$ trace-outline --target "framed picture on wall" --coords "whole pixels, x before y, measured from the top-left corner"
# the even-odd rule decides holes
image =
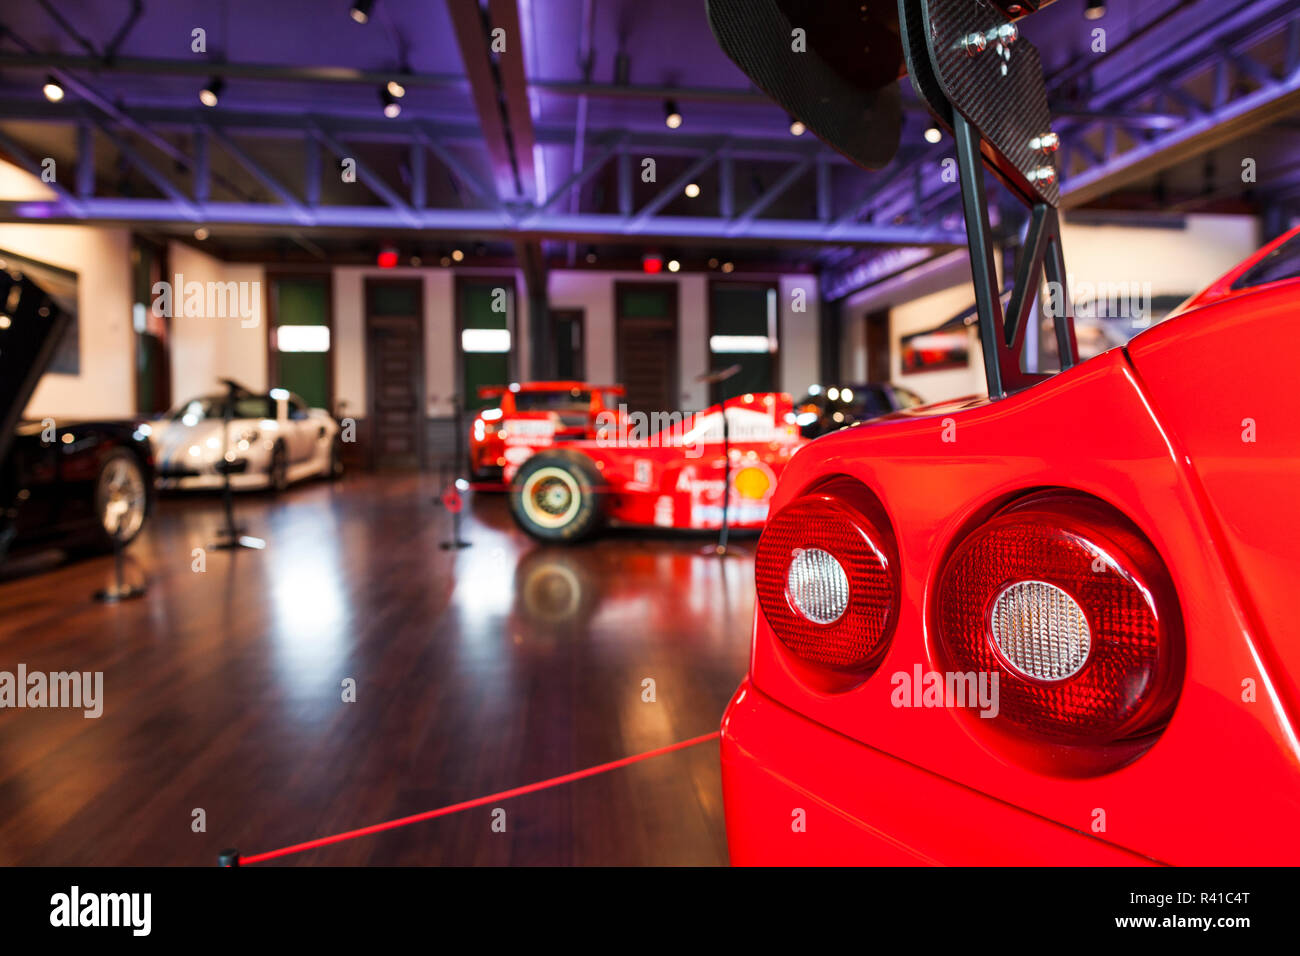
[[[900,340],[901,374],[907,374],[967,368],[970,362],[970,335],[968,326],[963,323],[947,323],[937,328],[904,336]]]
[[[48,298],[42,308],[53,310],[57,309],[71,317],[65,332],[46,369],[46,373],[76,375],[80,373],[80,350],[77,288],[78,282],[77,273],[0,249],[0,268],[24,278],[41,289]],[[0,311],[6,307],[4,303],[0,303]],[[20,289],[17,284],[12,289]]]

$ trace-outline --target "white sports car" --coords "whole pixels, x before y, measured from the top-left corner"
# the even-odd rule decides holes
[[[232,489],[267,488],[279,492],[295,481],[312,476],[338,476],[342,469],[338,446],[340,426],[325,409],[309,408],[300,397],[279,387],[260,394],[240,388],[235,391],[232,409],[228,392],[210,394],[187,401],[150,427],[160,489],[187,489],[220,488],[229,469]]]

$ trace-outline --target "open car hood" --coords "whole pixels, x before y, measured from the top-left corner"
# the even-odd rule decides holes
[[[5,253],[0,253],[0,317],[0,402],[0,462],[6,457],[23,412],[46,368],[73,319],[73,314],[57,288],[60,270]]]

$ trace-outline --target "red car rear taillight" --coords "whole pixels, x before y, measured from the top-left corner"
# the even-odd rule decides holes
[[[1012,504],[970,534],[955,550],[940,573],[935,614],[940,647],[952,670],[999,673],[999,721],[1018,731],[1064,744],[1105,744],[1149,736],[1166,724],[1180,690],[1182,663],[1181,619],[1173,586],[1157,552],[1137,528],[1112,507],[1083,495],[1046,491]]]
[[[881,662],[897,618],[898,575],[894,541],[881,507],[861,488],[849,482],[838,482],[795,500],[769,519],[758,545],[755,568],[758,598],[764,617],[783,646],[800,661],[816,666],[812,679],[822,676],[858,679],[866,676]]]

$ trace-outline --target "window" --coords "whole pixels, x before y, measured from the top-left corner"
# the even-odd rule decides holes
[[[515,289],[512,278],[461,279],[458,284],[458,318],[461,331],[460,338],[462,399],[464,409],[477,409],[492,402],[479,396],[479,388],[487,386],[503,386],[510,382]]]
[[[332,400],[331,308],[328,276],[274,276],[269,283],[270,319],[269,368],[272,383],[302,396],[308,405],[329,408]]]
[[[776,285],[768,283],[744,283],[716,282],[711,285],[709,342],[711,369],[717,370],[738,364],[739,372],[727,381],[713,385],[710,400],[717,403],[724,393],[728,396],[747,393],[775,391],[777,387],[778,311]]]
[[[1300,277],[1300,233],[1274,250],[1267,256],[1240,276],[1231,286],[1234,291],[1258,286],[1285,279]]]

